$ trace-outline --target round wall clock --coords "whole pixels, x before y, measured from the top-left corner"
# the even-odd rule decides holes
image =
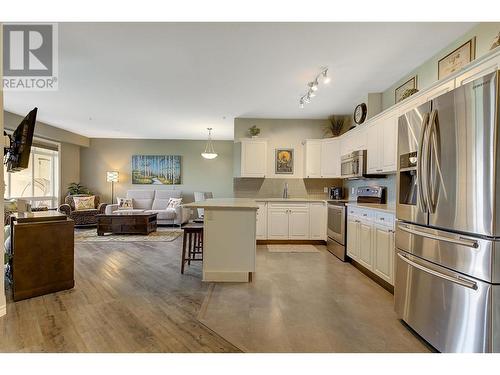
[[[357,105],[354,111],[353,118],[355,123],[359,125],[365,121],[367,113],[367,107],[365,103],[360,103],[362,104]]]

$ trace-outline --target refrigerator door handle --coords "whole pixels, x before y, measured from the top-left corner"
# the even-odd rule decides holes
[[[420,201],[420,208],[424,213],[428,211],[428,206],[425,198],[423,186],[423,164],[424,160],[423,159],[424,145],[426,130],[429,118],[429,113],[425,113],[425,114],[422,120],[421,129],[421,133],[418,145],[417,158],[417,185]]]
[[[445,237],[434,234],[421,231],[410,227],[410,226],[402,224],[398,224],[398,228],[403,231],[416,235],[436,240],[441,241],[452,243],[476,249],[480,246],[477,241],[462,237],[455,238]]]
[[[434,155],[436,172],[439,172],[439,166],[440,144],[439,135],[437,110],[433,109],[430,115],[429,122],[429,129],[426,142],[426,150],[427,152],[425,164],[426,170],[426,180],[427,182],[425,191],[428,209],[429,213],[434,213],[436,208],[435,193],[435,185],[438,177],[437,173],[433,173],[432,168],[432,161]]]
[[[430,274],[439,278],[444,279],[453,283],[475,290],[477,290],[477,283],[459,275],[454,277],[449,275],[427,267],[414,260],[410,260],[407,256],[401,253],[397,253],[398,257],[403,261],[413,267]]]

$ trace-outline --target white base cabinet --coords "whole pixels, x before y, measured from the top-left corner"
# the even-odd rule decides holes
[[[309,213],[310,211],[309,220],[309,224],[310,234],[309,238],[315,240],[327,240],[327,207],[325,202],[311,202],[309,205]]]
[[[298,203],[278,202],[259,202],[259,209],[257,212],[257,239],[260,240],[326,240],[327,236],[327,209],[326,202],[302,202]],[[266,214],[266,220],[262,217]]]
[[[394,273],[394,254],[395,256],[394,230],[384,225],[375,224],[373,228],[373,236],[374,254],[373,269],[374,273],[389,283],[393,285]]]
[[[259,240],[268,238],[267,237],[267,204],[264,202],[258,202],[259,207],[256,214],[256,218],[257,222],[256,227],[256,238]]]
[[[394,285],[394,258],[395,254],[394,231],[394,215],[390,213],[385,213],[362,208],[348,207],[347,228],[347,255],[372,272],[390,284]]]

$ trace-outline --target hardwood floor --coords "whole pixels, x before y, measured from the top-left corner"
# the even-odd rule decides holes
[[[200,323],[196,318],[209,286],[201,282],[201,265],[197,264],[187,268],[184,275],[179,273],[180,262],[181,238],[171,242],[127,243],[77,243],[75,251],[75,289],[18,302],[9,301],[7,305],[7,315],[0,319],[0,352],[239,352],[239,349]]]
[[[396,319],[392,295],[349,264],[343,263],[326,251],[324,246],[316,246],[318,253],[271,253],[265,246],[257,246],[257,270],[251,283],[230,283],[208,284],[201,282],[201,264],[197,263],[187,267],[184,275],[180,274],[181,237],[172,242],[125,243],[121,242],[77,243],[75,254],[75,289],[18,302],[8,301],[7,316],[0,318],[0,352],[238,352],[242,350],[250,352],[417,352],[428,351],[427,347]]]

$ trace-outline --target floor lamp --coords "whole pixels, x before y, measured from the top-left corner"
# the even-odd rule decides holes
[[[119,172],[117,171],[107,171],[107,182],[111,182],[111,204],[113,204],[114,200],[114,183],[119,181]]]

